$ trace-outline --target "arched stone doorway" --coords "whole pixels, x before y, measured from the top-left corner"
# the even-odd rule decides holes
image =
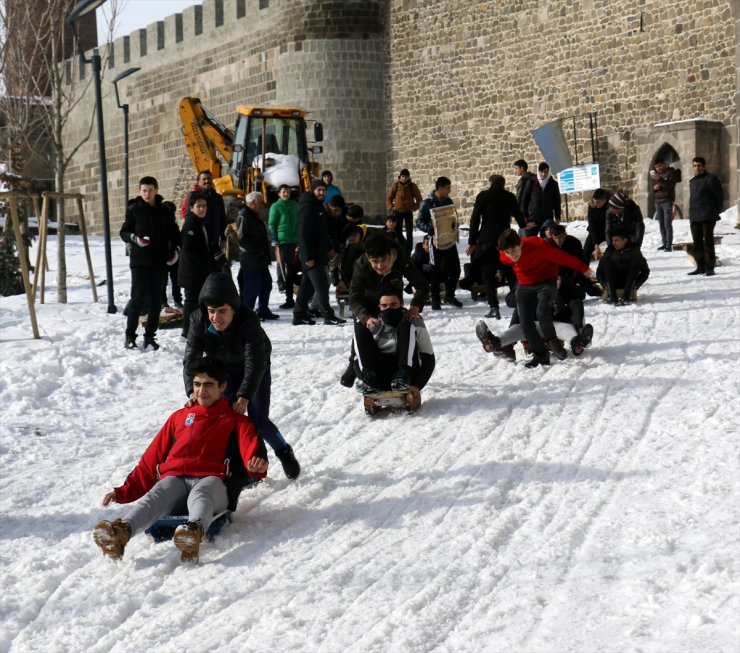
[[[718,175],[723,184],[727,183],[726,171],[722,167],[722,136],[723,124],[718,121],[693,119],[657,124],[651,127],[635,129],[636,151],[636,187],[634,197],[646,218],[654,215],[654,203],[649,184],[649,172],[657,158],[663,158],[677,169],[686,166],[687,170],[682,170],[682,179],[676,186],[676,200],[680,214],[688,218],[689,181],[692,176],[689,164],[694,156],[703,156],[707,161],[707,169]],[[668,155],[661,157],[661,152]]]

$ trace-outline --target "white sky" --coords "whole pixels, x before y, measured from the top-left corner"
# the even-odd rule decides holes
[[[111,4],[116,1],[119,7],[116,27],[113,38],[125,36],[137,29],[144,28],[149,24],[158,20],[162,20],[169,15],[180,12],[192,5],[202,4],[202,0],[108,0],[97,12],[98,34],[99,41],[105,41],[107,30],[107,23],[110,18]]]

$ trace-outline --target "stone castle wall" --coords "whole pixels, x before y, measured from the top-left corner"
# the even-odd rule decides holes
[[[602,186],[635,192],[643,175],[646,179],[650,158],[638,160],[634,130],[664,122],[703,119],[721,122],[721,159],[707,157],[709,170],[720,174],[732,204],[737,195],[736,66],[737,34],[730,0],[699,0],[689,3],[669,3],[656,1],[576,0],[545,2],[534,0],[458,3],[411,0],[392,0],[389,21],[388,99],[391,171],[408,166],[427,190],[439,173],[453,180],[453,195],[468,209],[492,172],[506,175],[509,189],[514,186],[513,161],[523,157],[534,170],[541,157],[530,131],[544,123],[563,118],[566,137],[580,163],[592,161],[588,113],[595,113]],[[583,197],[570,196],[570,215],[585,213]],[[686,180],[691,171],[690,162],[682,167]]]
[[[130,196],[136,193],[136,181],[144,175],[156,176],[164,199],[181,200],[183,192],[195,180],[195,171],[185,149],[177,109],[181,97],[197,95],[211,112],[228,127],[234,128],[237,105],[261,103],[302,106],[311,112],[308,117],[324,123],[324,154],[315,157],[323,167],[331,169],[347,195],[367,206],[374,202],[379,210],[385,190],[386,141],[383,105],[384,44],[381,2],[364,0],[303,2],[299,0],[206,0],[202,6],[195,6],[113,42],[113,66],[106,71],[103,86],[111,222],[115,234],[124,217],[123,140],[123,113],[116,106],[114,89],[110,80],[129,67],[141,67],[140,71],[120,82],[121,102],[130,104],[129,129]],[[86,194],[85,211],[94,231],[101,230],[97,143],[93,136],[76,157],[67,175],[68,188]],[[87,128],[94,103],[90,95],[68,132],[76,138]]]
[[[225,124],[233,127],[235,105],[256,102],[299,104],[324,124],[325,138],[321,165],[332,169],[348,200],[360,202],[370,214],[384,212],[384,192],[402,167],[408,167],[425,195],[439,174],[453,179],[453,195],[466,217],[490,173],[502,173],[513,188],[513,160],[525,158],[532,169],[541,158],[530,131],[546,122],[563,118],[566,137],[579,163],[592,161],[589,114],[596,118],[596,146],[604,186],[633,193],[646,211],[645,175],[655,153],[650,145],[637,147],[637,134],[657,124],[698,120],[718,123],[718,141],[707,166],[724,181],[730,205],[738,197],[737,81],[740,62],[736,0],[695,0],[689,4],[639,0],[510,0],[455,3],[445,0],[312,1],[308,0],[207,0],[203,3],[114,42],[113,63],[103,83],[111,215],[114,230],[123,218],[123,155],[122,118],[109,80],[132,65],[143,69],[121,83],[122,101],[130,104],[130,181],[133,195],[137,178],[149,173],[158,177],[163,195],[174,200],[194,174],[181,137],[176,108],[181,97],[195,94]],[[86,193],[86,211],[96,231],[100,230],[97,149],[94,137],[79,153],[68,173],[68,189]],[[92,97],[69,130],[81,134],[92,111]],[[585,198],[575,194],[567,201],[570,217],[584,215]],[[690,177],[689,152],[681,151],[678,166]]]

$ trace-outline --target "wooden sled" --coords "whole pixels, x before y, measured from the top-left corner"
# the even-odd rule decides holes
[[[189,518],[185,515],[168,515],[160,519],[145,530],[145,534],[155,543],[159,543],[171,540],[177,527],[187,522]],[[212,542],[215,537],[225,525],[232,522],[231,512],[227,510],[214,516],[214,518],[205,534],[205,539]]]
[[[609,295],[607,288],[603,286],[601,299],[604,301],[608,301]],[[616,290],[617,299],[624,299],[624,289],[620,288]],[[630,301],[634,302],[637,301],[637,289],[633,288],[631,294]]]
[[[411,413],[417,410],[421,403],[420,395],[417,401],[411,389],[406,391],[385,391],[374,393],[370,393],[363,395],[363,401],[365,412],[370,416],[382,411]]]
[[[159,321],[159,328],[174,328],[182,325],[183,319],[183,311],[179,309],[170,307],[166,307],[161,310]],[[139,322],[140,326],[146,326],[148,319],[146,315],[140,317]]]

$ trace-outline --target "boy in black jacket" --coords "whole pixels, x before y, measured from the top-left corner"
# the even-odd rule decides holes
[[[125,349],[136,349],[136,333],[141,309],[148,304],[148,315],[144,338],[144,348],[160,349],[155,337],[158,328],[163,289],[166,281],[167,266],[176,264],[179,254],[180,232],[176,225],[174,211],[166,205],[158,192],[158,183],[154,177],[146,176],[139,180],[139,196],[129,202],[124,222],[119,233],[124,243],[131,243],[130,259],[131,279],[131,298],[127,308]]]
[[[269,417],[271,390],[271,378],[270,365],[271,343],[260,323],[258,316],[241,301],[230,275],[222,273],[212,273],[205,281],[199,297],[200,308],[191,315],[188,338],[183,361],[185,389],[190,401],[194,401],[192,377],[188,371],[192,362],[199,356],[217,356],[224,361],[227,371],[227,386],[224,395],[232,404],[235,411],[240,414],[247,413],[258,433],[272,448],[279,459],[288,478],[296,479],[300,472],[300,467],[290,447]],[[232,461],[239,456],[231,456]]]
[[[647,263],[639,248],[631,242],[631,232],[624,228],[615,228],[612,234],[612,243],[600,260],[597,270],[597,278],[607,290],[606,301],[611,304],[622,305],[627,304],[634,300],[637,289],[642,286],[649,276],[650,271]],[[619,299],[616,292],[623,288],[623,297]]]

